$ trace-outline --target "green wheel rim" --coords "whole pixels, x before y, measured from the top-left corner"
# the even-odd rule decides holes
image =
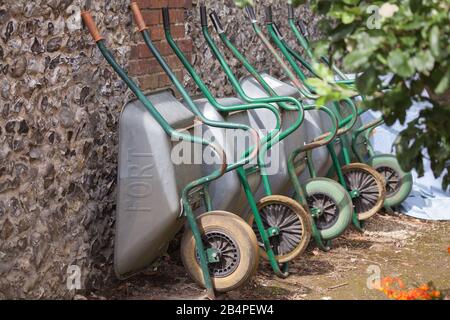
[[[324,178],[315,178],[309,180],[305,183],[305,187],[308,205],[310,210],[317,207],[327,208],[328,212],[328,217],[325,217],[323,213],[313,219],[323,240],[329,240],[339,237],[347,228],[352,220],[353,210],[352,201],[347,191],[338,183],[332,179]]]
[[[383,154],[381,155],[377,155],[369,160],[369,164],[382,175],[386,180],[386,197],[384,203],[385,206],[392,207],[400,205],[409,195],[412,189],[413,181],[411,173],[403,171],[394,155]]]

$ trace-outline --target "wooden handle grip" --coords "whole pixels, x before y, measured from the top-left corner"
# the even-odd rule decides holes
[[[131,1],[130,7],[133,13],[136,24],[138,26],[138,30],[141,32],[144,30],[148,29],[146,25],[143,17],[138,5],[134,0],[132,3]]]
[[[103,40],[103,38],[100,34],[100,32],[99,32],[91,14],[89,11],[85,11],[81,13],[82,21],[83,19],[84,23],[89,31],[95,42],[97,42],[101,40]]]

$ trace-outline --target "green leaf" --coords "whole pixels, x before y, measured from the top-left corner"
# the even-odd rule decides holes
[[[355,50],[349,54],[345,57],[343,62],[345,67],[349,70],[354,71],[358,69],[361,66],[368,62],[369,57],[369,53],[365,51],[359,50]]]
[[[422,9],[423,5],[422,4],[422,0],[410,0],[410,7],[413,12],[420,11],[418,10]]]
[[[408,23],[404,25],[399,27],[403,30],[411,31],[409,30],[416,30],[420,29],[424,26],[424,22],[420,20],[415,20]]]
[[[436,25],[435,25],[431,28],[429,36],[430,47],[431,51],[435,57],[439,57],[440,55],[440,49],[439,40],[440,34],[439,27]]]
[[[376,57],[379,62],[384,65],[387,65],[388,63],[385,57],[384,56],[380,54],[376,54]]]
[[[342,0],[345,4],[350,5],[356,5],[361,1],[359,0]]]
[[[321,14],[327,14],[329,12],[332,5],[332,2],[330,1],[317,1],[316,8],[317,6],[317,11]]]
[[[362,94],[367,94],[371,95],[372,94],[376,91],[377,87],[381,82],[379,78],[378,79],[378,75],[373,67],[370,67],[364,71],[361,75],[357,77],[356,82],[357,87]]]
[[[320,97],[315,101],[317,102],[315,102],[318,107],[320,106],[324,106],[326,105],[328,101],[327,101],[326,97]]]
[[[434,56],[432,54],[430,50],[419,51],[414,57],[413,56],[412,63],[418,72],[425,72],[427,73],[433,69],[435,62]]]
[[[411,66],[410,62],[410,58],[408,54],[399,49],[395,49],[395,50],[390,52],[388,56],[388,65],[394,73],[395,73],[404,78],[408,78],[411,77],[414,73],[414,68]]]
[[[332,71],[329,67],[322,63],[314,63],[312,66],[313,69],[318,76],[322,79],[330,83],[336,82],[335,81],[334,76]]]
[[[435,93],[439,95],[444,93],[450,86],[450,70],[448,70],[436,87],[435,89]]]
[[[306,80],[306,84],[312,87],[313,87],[317,94],[321,96],[325,96],[329,94],[331,91],[330,87],[329,86],[324,80],[317,78],[310,78]]]
[[[355,27],[355,25],[353,24],[342,24],[344,25],[339,25],[338,27],[334,29],[333,33],[329,36],[331,36],[331,40],[332,42],[336,42],[340,40],[342,40],[354,31]]]
[[[352,23],[355,19],[355,15],[353,13],[349,12],[343,12],[342,17],[341,15],[341,19],[344,24],[348,24]]]
[[[357,39],[356,39],[358,43],[358,47],[362,50],[373,52],[374,51],[385,41],[385,38],[380,36],[375,36],[365,32],[363,32],[358,35]]]
[[[407,36],[405,37],[401,37],[400,40],[401,44],[408,47],[413,47],[417,40],[417,37],[413,36]]]
[[[314,53],[316,57],[326,56],[328,55],[329,47],[330,46],[329,42],[323,41],[319,41],[314,44]]]

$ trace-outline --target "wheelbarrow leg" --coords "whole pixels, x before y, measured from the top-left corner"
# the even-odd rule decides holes
[[[384,207],[388,214],[393,215],[395,214],[395,212],[393,208],[391,206],[385,205]]]
[[[198,227],[197,222],[189,205],[185,200],[184,205],[184,211],[193,234],[199,256],[200,264],[202,271],[206,289],[207,293],[207,298],[213,300],[215,299],[215,295],[211,279],[209,272],[207,257],[204,248],[199,228]]]
[[[258,231],[260,235],[271,266],[273,270],[276,275],[282,278],[286,278],[289,274],[288,272],[283,272],[280,268],[270,243],[268,235],[264,227],[262,220],[249,184],[244,170],[241,166],[237,171],[242,184],[251,209],[251,211],[254,216],[254,220],[257,226]]]
[[[340,182],[343,187],[347,190],[348,190],[347,184],[343,175],[342,169],[341,169],[340,165],[339,160],[335,151],[333,143],[326,146],[328,150],[332,159],[333,165],[337,174],[339,182]],[[358,219],[358,215],[356,211],[356,208],[353,209],[352,223],[358,231],[363,232],[363,228],[362,223],[363,222]],[[354,197],[351,192],[350,195],[353,199]]]
[[[324,241],[320,235],[320,234],[315,223],[313,223],[312,226],[312,235],[314,240],[316,244],[319,248],[320,249],[326,252],[330,251],[331,249],[330,244],[331,246],[331,241]]]
[[[356,212],[355,210],[353,216],[352,220],[354,227],[360,232],[364,232],[364,221],[359,220]]]
[[[313,214],[309,208],[306,198],[306,193],[297,176],[295,171],[295,167],[294,162],[296,158],[300,152],[298,151],[292,153],[288,160],[288,172],[295,191],[295,197],[298,202],[307,210],[311,217],[312,236],[316,244],[321,250],[325,251],[329,251],[330,249],[324,242],[316,225]],[[308,168],[312,177],[312,178],[316,177],[316,173],[313,165],[311,159],[311,152],[308,151],[305,158],[308,164]]]
[[[205,205],[206,211],[209,212],[213,210],[211,197],[209,191],[209,184],[205,184],[202,191],[203,200]]]

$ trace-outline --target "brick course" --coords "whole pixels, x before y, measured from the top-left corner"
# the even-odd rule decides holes
[[[171,26],[171,33],[177,43],[186,55],[190,58],[193,48],[192,40],[185,35],[185,9],[192,9],[192,0],[139,0],[138,3],[150,33],[153,42],[182,82],[184,71],[180,62],[173,52],[165,39],[162,18],[161,8],[169,6],[170,10]],[[170,82],[167,76],[157,62],[141,38],[135,37],[140,41],[131,46],[131,50],[129,68],[129,73],[133,78],[137,79],[143,90],[154,90],[169,87]]]

